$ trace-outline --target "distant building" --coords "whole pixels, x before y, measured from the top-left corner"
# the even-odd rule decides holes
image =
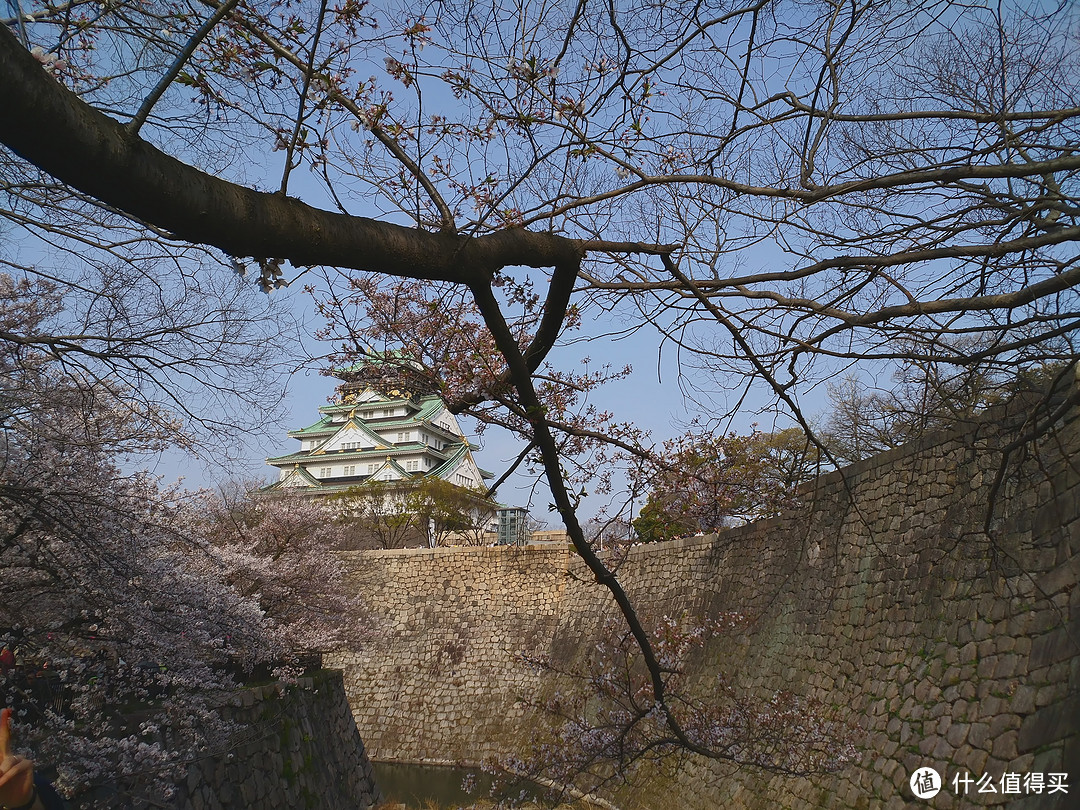
[[[498,545],[525,545],[529,539],[528,520],[529,515],[528,509],[521,507],[502,507],[497,510],[497,537],[496,541]]]
[[[438,396],[393,392],[387,396],[356,380],[351,368],[337,373],[344,382],[338,386],[334,402],[319,408],[320,418],[315,424],[287,433],[301,445],[295,452],[267,459],[267,463],[279,469],[279,480],[264,489],[267,494],[285,491],[309,496],[356,495],[364,491],[363,485],[376,483],[386,509],[402,509],[406,495],[422,482],[437,478],[461,490],[476,525],[484,530],[494,530],[494,511],[497,505],[480,494],[492,474],[478,467],[472,455],[477,448],[466,439],[457,421]]]

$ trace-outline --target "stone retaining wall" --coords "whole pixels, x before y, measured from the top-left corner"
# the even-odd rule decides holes
[[[481,762],[484,758],[515,749],[527,733],[528,711],[520,697],[538,694],[542,682],[536,668],[528,664],[524,656],[546,654],[557,627],[567,581],[568,550],[502,547],[484,548],[347,552],[356,582],[376,614],[375,641],[365,650],[328,660],[345,669],[346,687],[356,720],[373,759],[425,762]]]
[[[365,810],[379,799],[370,763],[346,701],[340,671],[324,671],[303,679],[295,686],[283,688],[276,684],[247,689],[240,693],[232,713],[243,725],[232,748],[226,755],[210,757],[191,764],[174,806],[182,810],[293,810],[308,809]]]
[[[785,516],[707,537],[633,548],[618,573],[641,613],[708,617],[735,610],[753,617],[749,625],[710,644],[694,665],[700,695],[721,671],[745,692],[762,698],[784,688],[834,708],[853,733],[859,757],[839,773],[808,778],[784,777],[687,758],[673,771],[644,773],[635,788],[618,796],[624,807],[669,808],[954,807],[991,804],[1039,808],[1074,807],[1080,786],[1080,425],[1073,409],[1038,446],[1013,441],[1027,428],[994,419],[947,436],[933,436],[821,478],[804,496],[804,507]],[[377,611],[382,637],[368,649],[342,657],[352,712],[373,757],[398,760],[479,762],[487,755],[524,750],[540,728],[530,704],[551,686],[527,661],[527,655],[548,654],[561,663],[583,660],[604,632],[614,604],[566,550],[506,548],[358,553],[349,556],[359,586]],[[913,769],[933,765],[950,782],[955,774],[991,775],[1000,792],[957,796],[950,786],[928,802],[916,801],[907,783]],[[1068,773],[1069,794],[1001,794],[1001,778],[1007,773]],[[1000,480],[1001,447],[1016,443]]]

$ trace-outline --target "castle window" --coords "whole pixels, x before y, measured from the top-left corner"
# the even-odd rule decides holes
[[[411,460],[406,462],[406,471],[419,471],[419,460]]]
[[[343,475],[348,476],[354,476],[356,473],[356,467],[357,466],[353,465],[343,467]]]
[[[328,467],[324,467],[320,469],[319,478],[327,478],[331,477],[332,468]]]

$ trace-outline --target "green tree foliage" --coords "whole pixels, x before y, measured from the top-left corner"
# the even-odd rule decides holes
[[[478,545],[484,541],[484,534],[490,525],[495,506],[482,492],[459,486],[439,478],[425,477],[409,488],[405,501],[406,507],[427,531],[429,542],[433,545]]]
[[[753,433],[749,435],[689,433],[667,442],[657,461],[643,470],[650,489],[649,499],[634,524],[640,540],[657,541],[689,533],[714,531],[736,522],[754,520],[775,515],[794,502],[796,485],[816,475],[818,467],[818,450],[800,429],[792,428],[774,433]]]
[[[649,494],[648,499],[632,525],[639,541],[644,542],[660,542],[693,533],[698,529],[694,522],[677,508],[676,504],[664,501],[659,493],[654,492]]]
[[[416,517],[406,506],[400,484],[384,481],[365,481],[330,499],[344,516],[348,526],[347,538],[340,549],[372,548],[395,549],[425,545],[425,532],[418,524]]]
[[[369,481],[350,488],[334,499],[347,520],[348,536],[339,548],[398,548],[447,545],[477,545],[483,543],[496,505],[482,492],[462,487],[440,478],[422,477],[411,482],[385,481]]]

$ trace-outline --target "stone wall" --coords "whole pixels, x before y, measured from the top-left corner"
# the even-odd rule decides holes
[[[358,810],[370,807],[379,799],[363,744],[351,716],[339,671],[323,671],[301,679],[296,686],[282,688],[276,684],[241,691],[230,713],[244,725],[232,748],[226,755],[210,757],[191,764],[174,806],[182,810],[296,810],[300,808]]]
[[[426,762],[481,762],[484,758],[517,748],[529,713],[520,696],[536,695],[541,687],[540,675],[523,657],[546,653],[558,626],[567,580],[568,550],[500,547],[484,548],[396,550],[347,553],[356,582],[376,614],[376,641],[363,651],[328,660],[345,669],[346,687],[356,720],[373,759]]]
[[[720,671],[748,694],[764,697],[784,688],[833,708],[853,733],[858,758],[836,774],[797,779],[685,757],[674,771],[643,773],[634,788],[617,796],[623,807],[668,808],[954,807],[993,804],[1038,808],[1074,806],[1080,781],[1080,423],[1072,409],[1038,445],[1017,440],[1027,428],[1000,416],[947,436],[933,436],[824,477],[803,493],[804,507],[788,515],[703,538],[633,548],[618,574],[643,613],[707,617],[738,610],[753,619],[743,628],[712,643],[695,662],[700,693]],[[373,757],[400,760],[477,762],[487,755],[525,749],[540,727],[529,703],[551,686],[521,656],[545,652],[564,664],[588,655],[614,611],[612,600],[566,551],[530,548],[358,553],[351,558],[358,584],[377,611],[381,638],[368,649],[345,657],[346,684],[357,723]],[[928,802],[916,801],[907,783],[913,769],[934,766],[949,782],[955,774],[991,775],[1000,793],[957,796],[950,786]],[[1069,794],[1002,794],[1000,779],[1005,773],[1068,773]],[[1000,448],[1014,445],[1003,468]]]

